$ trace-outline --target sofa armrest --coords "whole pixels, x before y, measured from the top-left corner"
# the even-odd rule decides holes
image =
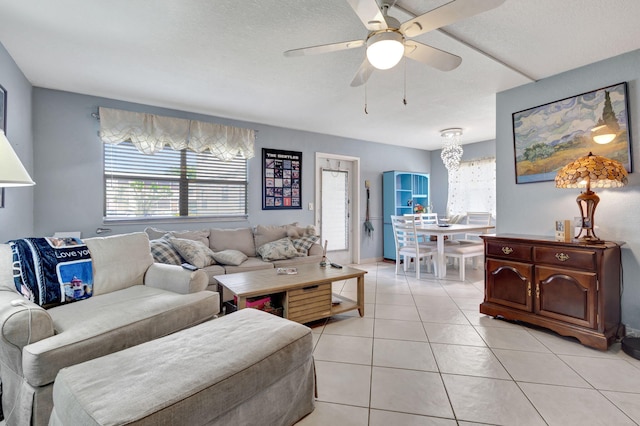
[[[186,270],[180,266],[157,263],[153,263],[148,269],[145,275],[144,284],[148,286],[183,294],[193,293],[205,290],[208,284],[209,279],[205,272],[200,270],[194,271]]]
[[[45,339],[54,335],[54,328],[53,321],[49,314],[46,310],[34,303],[27,300],[21,295],[13,291],[2,289],[0,292],[0,330],[3,343],[7,342],[21,350],[26,345]],[[15,300],[21,302],[21,305],[14,306],[10,303]]]

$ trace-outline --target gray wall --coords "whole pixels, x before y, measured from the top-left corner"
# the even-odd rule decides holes
[[[103,225],[103,173],[102,145],[97,134],[100,122],[90,116],[100,106],[210,121],[258,130],[255,157],[249,161],[249,209],[248,222],[205,222],[157,223],[153,225],[166,229],[196,229],[206,227],[234,227],[262,224],[282,224],[297,221],[304,225],[314,223],[314,211],[298,210],[263,211],[261,203],[261,147],[303,151],[302,204],[305,208],[309,202],[315,202],[315,152],[322,152],[356,157],[360,158],[362,190],[364,194],[364,180],[371,180],[371,219],[375,229],[373,237],[362,236],[360,257],[364,260],[382,257],[382,171],[397,169],[429,173],[431,157],[428,151],[400,147],[225,119],[72,93],[34,87],[33,96],[35,179],[38,183],[35,192],[35,222],[34,231],[36,235],[49,235],[56,231],[81,230],[83,237],[93,236],[97,227],[104,226],[111,228],[114,234],[142,230],[148,224]],[[365,196],[361,201],[361,217],[359,223],[364,223]],[[12,233],[18,238],[22,233]]]
[[[515,185],[514,151],[512,129],[512,113],[624,81],[628,81],[629,113],[631,125],[632,148],[634,168],[640,166],[638,145],[640,117],[640,94],[638,90],[638,80],[640,76],[640,50],[639,50],[497,94],[496,145],[497,163],[496,167],[497,187],[497,233],[521,233],[552,236],[554,232],[554,220],[571,219],[579,214],[575,199],[580,190],[556,189],[553,182],[545,182]],[[597,235],[602,239],[623,241],[624,293],[622,297],[622,321],[631,327],[640,330],[640,266],[638,262],[640,251],[640,230],[637,219],[640,208],[640,176],[633,172],[629,177],[629,185],[623,188],[595,190],[601,198],[594,219]]]
[[[34,180],[33,165],[32,104],[32,87],[6,50],[0,43],[0,83],[7,92],[7,137],[16,153],[27,170]],[[5,188],[5,208],[0,208],[0,242],[16,237],[31,236],[33,233],[34,187]]]
[[[446,210],[448,198],[448,173],[441,159],[441,150],[431,151],[431,200],[433,207],[433,211],[443,215],[446,214]],[[495,139],[486,141],[463,145],[463,152],[462,161],[468,161],[481,158],[490,157],[496,157]]]

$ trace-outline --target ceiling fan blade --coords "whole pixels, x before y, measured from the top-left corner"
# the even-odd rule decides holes
[[[414,37],[432,30],[446,26],[455,22],[495,8],[502,4],[506,0],[454,0],[415,18],[405,22],[401,25],[400,30],[408,37]]]
[[[290,57],[295,56],[301,56],[326,53],[360,47],[366,44],[366,40],[356,40],[352,41],[349,41],[315,46],[289,50],[284,52],[284,56]]]
[[[412,40],[407,40],[405,43],[405,51],[404,55],[409,58],[426,64],[442,71],[450,71],[458,67],[463,60],[458,56]]]
[[[363,84],[368,80],[375,68],[370,64],[366,57],[365,58],[355,75],[351,83],[351,87],[355,87],[359,86]]]
[[[376,0],[347,0],[364,25],[369,31],[373,31],[385,29],[388,27],[386,21]]]

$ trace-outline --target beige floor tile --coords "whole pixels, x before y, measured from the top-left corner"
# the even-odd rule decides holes
[[[377,367],[373,367],[371,391],[371,408],[416,414],[448,418],[454,418],[440,375],[436,373]]]
[[[521,328],[521,325],[490,316],[485,315],[480,313],[478,309],[473,310],[462,310],[463,313],[468,320],[472,325],[478,326],[489,327],[512,328]]]
[[[398,340],[389,340],[376,338],[374,342],[373,351],[373,365],[375,366],[437,372],[438,370],[430,345],[426,342],[421,342]]]
[[[474,310],[479,312],[479,306],[483,301],[483,296],[481,293],[480,297],[451,297],[459,309],[463,311],[467,310],[470,311],[474,311]]]
[[[369,401],[371,374],[371,367],[360,365],[330,362],[320,361],[315,362],[317,381],[318,394],[317,401],[329,402],[362,407],[369,407]]]
[[[400,340],[406,340],[426,342],[428,341],[427,336],[422,323],[417,321],[388,320],[386,319],[376,319],[374,327],[374,337],[376,338]]]
[[[562,336],[552,331],[548,330],[531,328],[527,327],[528,332],[542,343],[554,353],[559,354],[592,357],[613,358],[617,357],[617,349],[619,346],[612,347],[610,351],[603,351],[582,345],[576,338]]]
[[[414,295],[415,304],[418,308],[433,309],[439,308],[440,309],[458,309],[458,307],[454,301],[447,295],[443,296],[436,296]]]
[[[314,411],[297,423],[296,426],[323,426],[330,425],[353,426],[367,426],[369,413],[367,408],[328,403],[316,401]]]
[[[513,381],[474,377],[443,374],[442,378],[455,413],[458,420],[499,425],[517,425],[521,426],[538,425],[545,425],[544,421],[539,415],[531,404]]]
[[[316,360],[371,365],[373,338],[334,335],[323,333],[320,338],[314,350],[314,359]]]
[[[376,287],[376,294],[378,298],[382,294],[412,294],[409,285],[405,282],[401,283],[387,284],[383,284],[379,283]]]
[[[627,393],[607,391],[602,391],[601,393],[628,416],[637,423],[640,424],[640,394],[636,393]]]
[[[592,387],[564,362],[554,354],[549,354],[498,349],[494,349],[494,353],[512,377],[517,381],[556,385],[590,388]]]
[[[629,363],[622,359],[596,358],[562,355],[558,356],[596,389],[603,390],[627,392],[640,393],[640,370]]]
[[[520,383],[521,388],[549,425],[570,426],[597,425],[633,425],[636,424],[623,413],[619,409],[596,390],[528,383]]]
[[[374,319],[365,317],[336,315],[330,318],[329,319],[323,329],[323,334],[330,334],[345,335],[363,337],[373,337],[373,331]]]
[[[549,350],[523,328],[505,328],[489,327],[475,326],[476,330],[481,336],[489,347],[493,348],[518,350],[536,352],[549,353]]]
[[[484,347],[462,346],[458,345],[436,344],[432,343],[431,347],[439,368],[440,372],[444,373],[482,377],[502,379],[510,379],[509,375],[489,348]]]
[[[425,328],[429,342],[434,343],[440,343],[460,345],[478,346],[485,347],[486,345],[484,341],[476,331],[474,327],[470,325],[450,324],[424,323]]]
[[[418,312],[422,321],[425,322],[445,324],[454,324],[469,325],[469,322],[464,314],[456,307],[452,308],[448,307],[431,307],[427,308],[423,307],[419,307]]]
[[[394,425],[401,426],[456,426],[456,421],[451,419],[446,419],[395,412],[371,409],[370,416],[369,426],[389,426]]]
[[[365,303],[365,313],[364,318],[374,318],[375,308],[375,303]],[[342,317],[360,317],[359,311],[356,309],[350,311],[344,312],[339,315]],[[342,295],[352,300],[356,300],[357,296],[355,293],[351,294],[349,293],[347,294],[343,293]]]
[[[377,319],[387,319],[409,321],[420,321],[420,317],[417,310],[414,306],[405,306],[387,305],[383,305],[378,303],[376,304],[375,317]]]
[[[410,294],[381,293],[380,293],[376,295],[377,299],[377,304],[392,305],[406,306],[410,306],[415,307],[415,302],[413,296]]]
[[[439,283],[434,284],[428,283],[419,282],[415,284],[410,284],[410,288],[413,295],[425,296],[434,297],[449,297],[445,290],[441,287]]]

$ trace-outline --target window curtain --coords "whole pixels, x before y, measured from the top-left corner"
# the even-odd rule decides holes
[[[102,141],[107,144],[116,144],[129,140],[142,153],[151,155],[162,150],[166,145],[175,150],[189,149],[199,153],[209,150],[214,157],[226,161],[230,161],[238,155],[245,159],[254,157],[255,130],[239,128],[212,123],[114,109],[99,107],[100,123],[100,136]]]
[[[461,162],[457,172],[449,172],[449,182],[447,212],[447,216],[466,215],[468,211],[481,212],[491,212],[495,218],[496,212],[496,161],[494,157]]]

